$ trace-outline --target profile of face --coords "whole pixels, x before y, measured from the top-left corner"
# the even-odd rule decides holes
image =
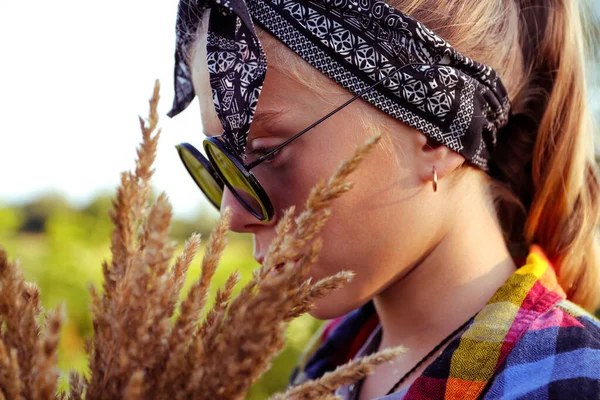
[[[363,128],[364,109],[378,121],[385,144],[378,146],[349,178],[355,185],[351,191],[334,202],[331,216],[321,232],[324,246],[317,262],[312,266],[310,274],[316,280],[343,270],[353,270],[357,275],[347,286],[318,301],[312,315],[322,319],[335,318],[348,312],[388,289],[416,265],[424,255],[438,243],[449,228],[447,215],[451,210],[452,196],[447,194],[441,180],[436,194],[432,188],[432,168],[434,164],[440,180],[463,162],[464,158],[446,147],[433,144],[420,132],[387,115],[359,99],[332,116],[287,146],[272,160],[264,163],[252,170],[270,197],[275,211],[272,221],[265,224],[254,217],[225,189],[221,208],[229,207],[232,211],[231,229],[237,232],[252,233],[254,240],[254,256],[260,263],[275,235],[275,227],[285,210],[292,206],[302,211],[307,195],[320,178],[328,179],[343,160],[349,156],[375,132]],[[272,37],[266,37],[265,49],[269,66],[247,143],[247,152],[262,151],[277,146],[350,98],[352,94],[333,82],[325,82],[333,89],[319,94],[283,71],[282,48],[272,51],[282,44]],[[222,128],[215,111],[211,94],[206,59],[206,34],[195,43],[191,66],[193,82],[200,104],[203,129],[206,135],[221,134]],[[316,69],[306,68],[307,73],[321,74]]]

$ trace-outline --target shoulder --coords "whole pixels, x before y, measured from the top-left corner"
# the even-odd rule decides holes
[[[505,398],[598,398],[600,391],[600,322],[594,316],[568,300],[561,300],[553,307],[533,321],[515,345],[496,375],[485,397],[486,399]]]

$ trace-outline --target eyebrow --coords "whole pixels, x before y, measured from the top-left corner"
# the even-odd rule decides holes
[[[275,109],[269,110],[262,111],[254,115],[251,125],[258,126],[267,131],[273,133],[275,132],[273,128],[280,120],[285,114],[289,112],[289,109]],[[208,136],[213,136],[220,135],[220,133],[212,133],[207,130],[202,131]],[[248,139],[252,139],[250,134]]]
[[[262,111],[256,114],[253,119],[252,124],[260,125],[263,129],[271,131],[274,125],[279,122],[282,117],[290,111],[287,109],[276,109],[272,110],[268,110]]]

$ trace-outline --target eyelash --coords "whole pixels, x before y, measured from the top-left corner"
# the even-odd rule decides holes
[[[268,148],[264,147],[260,147],[260,148],[253,149],[250,154],[252,155],[263,156],[273,150],[276,147]],[[266,163],[268,163],[272,161],[278,156],[279,152],[276,152],[271,158],[264,161]]]
[[[255,149],[250,153],[253,154],[263,155],[265,154],[272,150],[273,148],[260,147]]]

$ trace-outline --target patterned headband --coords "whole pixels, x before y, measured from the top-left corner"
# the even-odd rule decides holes
[[[468,58],[419,22],[379,0],[246,0],[180,0],[178,12],[174,104],[168,115],[173,117],[187,107],[195,96],[186,59],[188,48],[195,38],[199,23],[205,11],[210,9],[207,43],[207,59],[214,104],[223,128],[223,137],[236,153],[243,157],[248,133],[266,73],[267,61],[253,26],[253,20],[321,72],[355,94],[387,76],[381,84],[362,97],[369,103],[462,155],[470,162],[488,172],[488,162],[495,146],[497,131],[507,123],[510,107],[506,89],[493,69]],[[405,64],[415,64],[399,70]]]

